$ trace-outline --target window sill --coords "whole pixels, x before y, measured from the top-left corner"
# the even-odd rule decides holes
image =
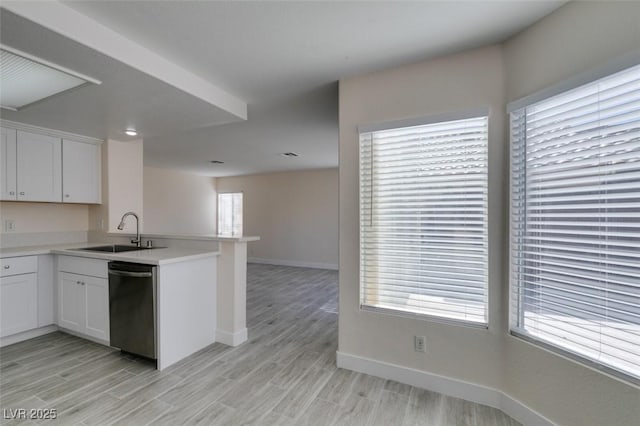
[[[417,320],[438,323],[447,325],[460,326],[476,329],[488,330],[488,323],[482,323],[462,320],[429,315],[425,314],[421,314],[404,311],[365,305],[360,305],[360,312],[370,312],[380,314],[412,319]]]

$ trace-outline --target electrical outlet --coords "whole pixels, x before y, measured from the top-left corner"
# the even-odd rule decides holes
[[[10,219],[6,219],[8,220],[5,220],[4,225],[5,232],[12,232],[16,231],[15,221]]]
[[[414,336],[414,351],[417,352],[426,352],[426,349],[425,336]]]

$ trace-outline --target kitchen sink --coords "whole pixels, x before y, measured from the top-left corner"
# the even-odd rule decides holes
[[[103,252],[114,253],[134,251],[145,250],[157,248],[163,248],[161,247],[140,247],[129,245],[106,245],[104,246],[98,246],[88,247],[75,249],[73,250],[88,251]]]

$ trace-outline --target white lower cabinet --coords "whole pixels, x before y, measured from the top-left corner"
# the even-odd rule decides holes
[[[35,328],[38,324],[37,299],[37,273],[28,273],[17,275],[7,276],[0,278],[0,337],[8,336]]]
[[[23,256],[3,259],[0,260],[0,337],[8,336],[38,327],[38,264],[36,256]]]
[[[60,272],[59,289],[59,304],[58,308],[59,316],[58,325],[73,331],[81,332],[83,328],[83,314],[84,308],[83,297],[84,290],[81,286],[81,280],[82,276],[75,274]]]
[[[57,326],[87,336],[108,344],[110,339],[109,326],[109,289],[107,276],[107,261],[73,256],[58,256],[58,274],[54,273],[55,260],[52,255],[34,255],[0,259],[0,339],[0,346],[33,337],[37,329],[48,330],[44,327],[54,325],[57,311]],[[57,276],[57,305],[55,301],[55,276]]]
[[[80,333],[105,341],[109,341],[109,327],[108,280],[106,279],[70,273],[60,272],[60,279],[59,326]]]
[[[65,256],[61,256],[59,260],[58,313],[58,326],[108,343],[110,339],[109,326],[109,293],[108,280],[106,276],[107,269],[106,261]]]

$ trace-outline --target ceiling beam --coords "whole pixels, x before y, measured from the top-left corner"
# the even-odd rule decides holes
[[[181,90],[231,114],[243,120],[247,120],[247,104],[243,100],[144,47],[130,40],[102,24],[57,1],[37,2],[13,1],[3,1],[1,7],[20,16],[110,57]]]

